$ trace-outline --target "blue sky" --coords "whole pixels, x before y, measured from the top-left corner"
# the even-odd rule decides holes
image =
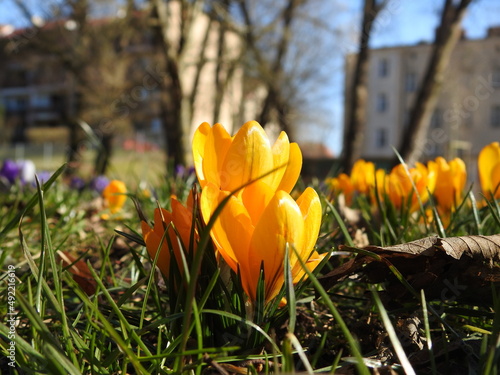
[[[439,22],[439,16],[440,9],[444,1],[428,1],[392,0],[392,5],[384,18],[383,26],[374,36],[372,46],[377,47],[404,44],[412,44],[421,40],[432,41],[434,36],[434,30]],[[468,38],[481,38],[485,36],[487,28],[494,25],[500,25],[500,2],[497,0],[476,0],[469,6],[468,11],[463,21],[463,26],[466,31]]]
[[[379,16],[376,22],[375,32],[372,37],[371,47],[376,47],[414,44],[423,41],[432,42],[434,35],[434,31],[439,21],[439,12],[444,0],[390,0],[389,4]],[[329,108],[332,113],[328,115],[331,119],[329,128],[317,133],[317,137],[309,135],[304,135],[312,140],[325,142],[335,154],[339,153],[342,145],[341,132],[343,110],[342,85],[343,81],[342,72],[339,71],[326,86],[333,87],[332,94],[326,96],[332,103],[327,103],[322,107]],[[475,0],[471,4],[463,21],[463,26],[466,31],[467,37],[472,39],[485,37],[488,27],[495,26],[500,26],[500,0]],[[0,0],[0,24],[5,23],[18,24],[23,19],[22,15],[13,4],[13,0]],[[359,27],[359,11],[363,0],[355,0],[344,2],[337,0],[343,6],[344,11],[347,7],[345,27]],[[354,41],[345,42],[343,50],[352,52],[356,50],[356,42]],[[35,6],[40,4],[39,0],[28,0]]]
[[[421,41],[432,42],[434,38],[434,31],[440,20],[440,10],[445,1],[425,0],[418,1],[410,0],[391,0],[388,7],[380,14],[370,44],[372,48],[415,44]],[[477,0],[472,2],[463,21],[462,25],[466,32],[467,38],[474,39],[485,37],[489,26],[500,26],[500,0]],[[336,92],[333,98],[334,102],[333,109],[333,126],[322,134],[322,139],[326,139],[326,143],[335,154],[339,154],[342,147],[342,134],[341,130],[343,115],[343,87]],[[351,2],[352,14],[358,14],[362,1]],[[359,18],[352,20],[358,29]],[[335,82],[343,82],[343,76],[336,79]],[[354,52],[356,48],[355,42],[350,52]]]

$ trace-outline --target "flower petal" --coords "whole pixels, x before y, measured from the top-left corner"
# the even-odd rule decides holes
[[[316,191],[310,187],[308,187],[297,200],[297,204],[301,211],[304,223],[304,230],[303,245],[301,249],[298,249],[303,260],[308,258],[316,243],[319,233],[322,217],[322,208],[320,199]]]
[[[181,241],[184,246],[186,251],[188,251],[190,247],[190,243],[192,223],[192,213],[176,199],[171,199],[172,211],[172,221],[174,224],[176,229],[180,236]]]
[[[222,125],[217,123],[211,129],[206,139],[205,150],[203,164],[203,174],[206,180],[211,182],[218,186],[224,185],[223,176],[221,172],[224,160],[232,142],[232,138]],[[200,182],[202,187],[206,185]]]
[[[198,127],[193,136],[192,147],[194,167],[199,181],[202,186],[205,186],[206,180],[203,169],[203,163],[205,152],[206,141],[209,133],[211,133],[211,129],[210,125],[206,121]]]
[[[211,236],[217,248],[228,265],[237,273],[239,263],[242,272],[246,271],[246,262],[241,260],[247,258],[251,236],[254,227],[252,223],[249,215],[241,200],[232,196],[222,210],[211,230]],[[203,190],[201,196],[200,203],[203,219],[207,224],[222,200],[229,196],[228,192],[221,191],[212,184],[208,184]]]
[[[299,207],[286,191],[278,191],[268,204],[255,228],[250,245],[251,249],[248,260],[249,268],[251,272],[248,282],[250,291],[249,295],[254,300],[256,297],[256,289],[261,263],[263,261],[264,267],[266,294],[266,300],[270,300],[277,295],[283,283],[283,267],[286,248],[287,244],[302,249],[303,243],[304,223],[301,211]]]
[[[221,183],[220,186],[222,190],[234,191],[250,181],[261,177],[273,169],[273,157],[268,137],[262,127],[256,121],[251,121],[244,124],[234,137],[231,145],[228,150],[220,172]]]
[[[278,187],[282,180],[288,165],[290,154],[290,143],[287,134],[282,131],[276,141],[272,147],[273,163],[275,170],[275,172],[263,179],[271,188],[275,192],[278,188]]]
[[[126,195],[127,191],[125,183],[119,180],[113,180],[103,189],[102,195],[108,206],[111,213],[115,213],[121,210],[122,206],[125,204],[127,197]]]
[[[306,262],[306,266],[308,270],[313,271],[321,262],[327,254],[328,253],[320,254],[315,251],[314,251]],[[294,273],[293,274],[293,283],[295,283],[299,282],[304,275],[305,271],[301,266],[299,262],[300,269],[299,269]]]
[[[354,164],[350,175],[352,184],[356,190],[363,194],[367,194],[372,187],[374,186],[375,182],[375,166],[373,162],[368,162],[362,159],[358,159]]]
[[[493,142],[483,148],[479,154],[478,159],[478,166],[480,181],[481,186],[484,193],[488,198],[495,188],[492,181],[492,172],[496,165],[500,163],[500,142]]]
[[[283,176],[281,181],[277,189],[287,191],[285,192],[290,193],[294,187],[299,177],[301,171],[302,165],[302,154],[300,149],[297,143],[291,143],[289,148],[289,152],[288,165]]]
[[[165,229],[171,221],[171,213],[163,209],[155,209],[154,214],[154,227],[152,228],[144,221],[141,222],[141,226],[144,240],[145,241],[147,250],[152,260],[154,260],[159,249],[160,252],[157,262],[157,266],[165,277],[168,277],[170,270],[170,253],[167,239],[163,237]],[[162,221],[162,214],[165,221]]]
[[[499,199],[500,197],[500,163],[497,163],[494,167],[491,172],[491,183],[492,188],[491,190],[494,196],[494,199]]]
[[[274,195],[275,191],[271,189],[271,187],[262,180],[257,180],[257,181],[244,188],[241,195],[241,198],[251,218],[254,225],[258,222],[264,210]]]

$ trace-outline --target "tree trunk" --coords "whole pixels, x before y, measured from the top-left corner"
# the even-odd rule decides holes
[[[170,83],[163,89],[167,91],[166,96],[168,99],[164,100],[163,109],[166,141],[168,158],[167,163],[173,162],[174,165],[184,165],[186,160],[185,155],[186,150],[184,144],[184,130],[182,124],[182,108],[183,94],[177,64],[173,61],[167,62],[167,67]]]
[[[107,170],[112,153],[114,135],[111,133],[103,134],[101,140],[100,147],[97,153],[94,165],[94,170],[96,175],[105,175]]]
[[[223,90],[224,87],[221,79],[222,69],[226,48],[225,42],[227,29],[225,26],[224,20],[220,19],[219,22],[218,39],[217,43],[218,47],[217,51],[216,70],[214,78],[215,89],[214,100],[213,124],[219,122],[221,108],[224,91]],[[221,4],[227,12],[229,6],[228,0],[223,0]]]
[[[453,0],[446,0],[442,14],[440,26],[436,29],[436,35],[431,57],[420,89],[414,105],[411,111],[409,123],[405,130],[399,150],[400,154],[407,164],[412,164],[421,158],[426,140],[431,117],[437,103],[440,91],[444,78],[444,73],[448,65],[453,50],[461,35],[461,21],[469,4],[473,0],[461,0],[459,4],[455,5]],[[397,157],[393,162],[394,165],[400,162]]]
[[[364,139],[366,120],[366,106],[368,94],[367,90],[369,59],[369,41],[374,21],[377,15],[387,2],[385,0],[378,5],[376,0],[365,0],[364,4],[360,38],[359,43],[359,51],[357,57],[352,85],[350,89],[350,101],[346,115],[346,126],[343,139],[343,149],[341,161],[342,168],[345,173],[349,173],[355,161],[360,158]]]
[[[71,118],[66,119],[66,124],[69,129],[69,142],[67,150],[67,154],[66,158],[67,162],[67,167],[65,171],[65,175],[70,176],[74,176],[79,167],[81,157],[79,149],[80,145],[78,126],[77,122]]]
[[[184,36],[181,31],[179,42],[178,51],[174,51],[173,47],[170,45],[168,33],[169,25],[167,3],[160,0],[155,0],[153,3],[153,18],[156,18],[157,22],[153,27],[158,41],[162,47],[166,62],[165,66],[167,75],[163,80],[162,85],[162,98],[161,111],[164,130],[167,159],[167,172],[171,162],[174,165],[184,165],[186,160],[185,155],[184,136],[184,132],[182,124],[182,109],[183,95],[179,67],[179,56],[184,44]]]

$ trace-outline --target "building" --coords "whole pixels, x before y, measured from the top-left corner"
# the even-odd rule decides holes
[[[462,37],[454,49],[436,108],[430,123],[427,140],[423,152],[425,159],[432,159],[439,155],[449,158],[462,157],[468,164],[470,174],[475,176],[475,160],[482,147],[493,141],[500,141],[500,27],[489,29],[486,38],[470,40]],[[397,148],[400,144],[404,127],[408,124],[409,113],[424,75],[432,49],[432,44],[421,43],[417,45],[370,49],[366,132],[363,148],[363,158],[377,161],[382,165],[394,157],[393,147]],[[349,55],[346,60],[346,89],[348,91],[354,69],[356,55]]]
[[[73,46],[70,40],[77,34],[78,26],[74,20],[62,20],[45,23],[39,27],[15,30],[7,26],[0,26],[0,128],[3,134],[1,142],[36,142],[39,137],[43,141],[64,142],[68,135],[68,120],[76,118],[84,120],[94,129],[103,130],[110,124],[120,128],[119,135],[125,137],[133,137],[138,133],[144,138],[160,143],[164,142],[163,110],[164,99],[161,84],[169,81],[165,61],[164,46],[150,29],[144,28],[125,45],[112,45],[118,34],[114,23],[116,18],[92,18],[86,27],[95,29],[90,38],[97,38],[108,33],[112,36],[106,39],[110,44],[97,51],[97,47],[89,47],[89,53],[95,53],[78,78],[61,56],[61,48],[58,53],[40,48],[40,39],[53,40],[54,45],[69,43],[61,47],[70,50]],[[232,61],[239,61],[239,54],[242,43],[238,35],[227,30],[224,35],[224,60],[220,63],[220,24],[201,11],[193,22],[193,26],[179,68],[185,102],[190,104],[188,115],[190,119],[189,137],[202,121],[214,122],[215,106],[219,106],[217,120],[225,125],[229,130],[242,124],[243,118],[253,118],[263,96],[262,85],[246,85],[243,64],[232,66]],[[174,20],[168,36],[174,44],[180,27],[176,17],[180,12],[179,2],[169,2],[169,13]],[[224,90],[216,88],[215,74],[218,74]],[[87,84],[83,85],[77,79],[84,79]],[[138,18],[145,15],[138,12]],[[221,98],[215,98],[222,92]]]

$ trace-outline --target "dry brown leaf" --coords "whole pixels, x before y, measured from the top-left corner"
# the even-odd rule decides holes
[[[72,256],[69,252],[58,251],[57,253],[62,261],[63,267],[69,267],[68,270],[73,276],[73,278],[78,285],[84,290],[87,295],[93,295],[96,290],[96,283],[94,279],[91,274],[87,264],[81,259],[75,262],[76,258]]]
[[[320,278],[323,287],[328,290],[339,281],[353,274],[364,275],[366,280],[373,283],[387,282],[386,289],[392,298],[402,297],[409,292],[394,275],[388,266],[394,266],[416,290],[424,289],[429,297],[445,298],[442,296],[457,298],[470,298],[478,300],[491,297],[490,283],[500,283],[500,266],[494,263],[500,260],[500,235],[484,236],[473,236],[441,238],[436,236],[428,237],[407,243],[393,246],[382,247],[376,246],[367,246],[362,249],[371,253],[360,253],[354,258]],[[483,293],[473,292],[475,288],[484,288]],[[351,249],[346,246],[339,246],[340,250]],[[467,294],[466,290],[473,291]]]
[[[387,251],[398,252],[416,255],[433,255],[435,251],[439,248],[443,249],[448,255],[456,259],[461,259],[462,255],[466,255],[473,258],[493,261],[500,260],[500,235],[483,236],[475,235],[457,237],[441,238],[436,236],[428,237],[403,244],[385,247],[371,246],[364,248],[371,251]]]

